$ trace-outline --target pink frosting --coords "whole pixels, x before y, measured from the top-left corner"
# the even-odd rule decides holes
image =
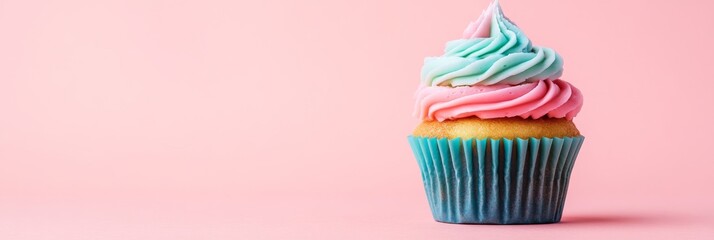
[[[420,88],[416,94],[417,102],[415,108],[415,114],[421,119],[431,121],[435,120],[442,121],[452,119],[456,119],[474,116],[483,119],[514,117],[531,118],[536,119],[546,116],[553,118],[564,118],[571,119],[577,115],[583,105],[583,98],[581,92],[568,82],[561,80],[543,80],[535,82],[522,84],[513,86],[509,85],[473,86],[452,88],[453,87],[429,86]]]
[[[470,22],[463,34],[463,39],[482,38],[486,38],[490,37],[492,18],[494,11],[499,11],[500,7],[496,1],[493,1],[489,6],[480,16],[476,21]]]

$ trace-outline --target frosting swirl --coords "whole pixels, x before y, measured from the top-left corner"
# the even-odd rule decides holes
[[[494,1],[475,22],[470,23],[464,33],[463,39],[455,40],[448,42],[443,56],[426,58],[421,73],[422,86],[449,86],[453,87],[464,86],[505,84],[514,85],[542,80],[556,80],[562,75],[563,67],[563,58],[553,50],[548,48],[533,46],[531,42],[520,29],[503,14],[498,1]]]
[[[583,98],[581,92],[569,83],[562,80],[545,80],[532,83],[527,83],[515,86],[505,85],[458,87],[457,88],[436,86],[426,86],[419,89],[416,94],[417,101],[415,107],[415,113],[420,119],[432,121],[436,120],[441,121],[475,116],[484,119],[511,117],[531,118],[536,119],[546,116],[553,118],[564,118],[571,119],[577,115],[583,105]]]

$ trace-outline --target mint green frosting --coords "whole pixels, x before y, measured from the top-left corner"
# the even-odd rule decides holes
[[[551,49],[537,46],[532,46],[531,42],[517,26],[504,16],[497,2],[491,13],[490,37],[484,38],[472,38],[449,41],[446,46],[444,55],[439,57],[429,57],[425,59],[421,74],[422,83],[427,86],[449,86],[453,87],[462,86],[503,84],[515,85],[527,82],[533,82],[541,80],[554,80],[559,78],[563,71],[563,61],[560,55]]]

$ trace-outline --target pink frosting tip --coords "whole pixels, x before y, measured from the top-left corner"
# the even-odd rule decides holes
[[[483,119],[514,117],[530,118],[537,119],[545,116],[553,118],[564,118],[571,119],[577,115],[583,104],[583,97],[580,91],[568,82],[561,80],[543,80],[535,82],[512,86],[503,84],[487,86],[451,87],[433,86],[421,87],[416,94],[415,114],[423,120],[431,121],[435,120],[442,121],[470,117],[474,116]]]
[[[491,3],[488,8],[484,10],[477,20],[469,23],[463,34],[463,39],[482,38],[487,38],[491,36],[491,27],[493,15],[496,11],[501,11],[500,6],[497,0]]]

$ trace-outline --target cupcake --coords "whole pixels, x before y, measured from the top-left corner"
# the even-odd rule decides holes
[[[418,163],[432,214],[436,221],[450,223],[497,224],[527,224],[560,222],[572,168],[584,139],[572,120],[579,112],[583,103],[582,93],[571,84],[560,79],[563,71],[563,60],[554,50],[534,45],[518,27],[504,15],[497,1],[493,1],[477,20],[467,26],[462,39],[447,42],[443,56],[426,58],[422,69],[420,86],[416,94],[415,115],[423,121],[408,139]]]

